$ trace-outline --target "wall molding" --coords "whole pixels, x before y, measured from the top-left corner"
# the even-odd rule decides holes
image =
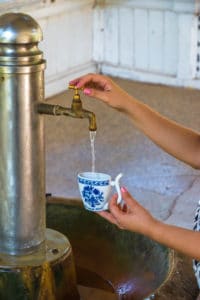
[[[33,10],[31,13],[34,18],[40,19],[50,17],[57,15],[63,14],[67,14],[74,11],[83,9],[86,7],[90,7],[90,9],[93,5],[93,1],[91,0],[83,0],[85,1],[80,0],[76,0],[72,1],[69,1],[55,2],[48,5],[42,5],[38,11],[38,7],[35,7],[35,11],[33,6]]]
[[[29,0],[28,2],[25,0],[15,0],[11,1],[8,1],[10,2],[4,1],[0,3],[0,7],[1,13],[2,14],[6,12],[22,10],[20,9],[24,8],[39,7],[45,4],[44,3],[42,0]]]
[[[72,0],[68,1],[62,0],[58,0],[53,2],[49,0],[45,1],[39,0],[14,0],[16,1],[1,3],[0,6],[1,14],[8,12],[21,12],[28,13],[34,18],[40,19],[57,15],[63,13],[67,13],[74,10],[81,9],[84,7],[88,6],[92,7],[95,1],[91,0]]]
[[[170,76],[168,76],[161,74],[153,74],[151,73],[134,70],[129,70],[122,68],[104,64],[103,64],[99,67],[101,71],[101,72],[107,75],[109,75],[135,81],[148,83],[165,85],[189,88],[200,89],[200,80],[196,78],[194,79],[187,79]]]
[[[96,1],[96,5],[98,5],[102,7],[111,6],[120,6],[132,8],[149,9],[166,10],[183,13],[197,13],[199,10],[199,1],[197,0],[146,0],[98,0],[100,1]]]

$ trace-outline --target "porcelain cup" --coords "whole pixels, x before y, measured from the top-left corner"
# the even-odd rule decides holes
[[[78,181],[79,189],[81,196],[85,209],[92,211],[97,211],[108,210],[109,204],[109,200],[112,188],[114,186],[116,190],[118,195],[118,199],[117,202],[121,204],[122,199],[119,181],[122,176],[121,172],[120,174],[116,176],[115,180],[112,180],[110,175],[109,174],[93,172],[84,172],[78,174]]]

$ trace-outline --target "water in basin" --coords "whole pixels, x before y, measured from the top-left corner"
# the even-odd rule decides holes
[[[54,229],[66,235],[71,243],[74,255],[77,274],[77,281],[80,287],[80,292],[87,294],[87,287],[94,288],[93,294],[97,294],[101,291],[110,295],[111,299],[132,299],[136,300],[143,299],[154,292],[166,279],[170,271],[170,261],[171,257],[169,249],[150,240],[141,235],[121,230],[106,221],[94,213],[85,210],[82,206],[80,201],[68,201],[51,198],[47,205],[47,227]],[[107,299],[104,297],[98,299]],[[96,295],[95,300],[98,300]]]

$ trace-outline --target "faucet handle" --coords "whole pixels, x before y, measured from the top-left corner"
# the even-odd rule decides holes
[[[68,89],[70,89],[74,90],[74,95],[73,100],[77,100],[80,101],[79,89],[80,90],[82,90],[78,88],[74,85],[68,85]]]
[[[74,85],[68,85],[68,89],[74,89],[72,90],[79,89]]]
[[[79,90],[81,89],[79,89],[74,85],[69,85],[68,87],[69,89],[73,89],[74,90],[74,94],[71,106],[71,110],[73,111],[77,111],[75,112],[80,111],[78,112],[82,111],[82,103],[80,97]]]
[[[83,88],[78,88],[74,85],[68,85],[68,89],[71,89],[75,91],[75,95],[76,93],[77,95],[79,90],[83,90]]]

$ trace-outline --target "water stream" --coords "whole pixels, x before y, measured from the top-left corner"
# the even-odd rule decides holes
[[[96,131],[90,131],[90,138],[91,148],[92,162],[92,166],[91,171],[94,172],[95,172],[96,168],[95,170],[95,143]]]

